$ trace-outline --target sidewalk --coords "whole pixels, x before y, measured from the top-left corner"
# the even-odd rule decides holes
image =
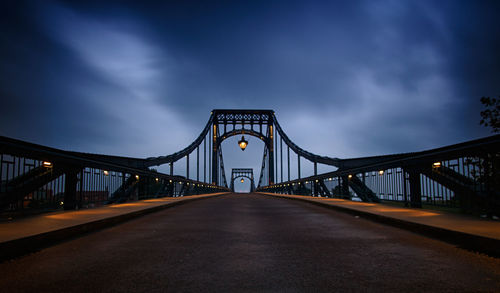
[[[348,200],[295,195],[287,195],[258,192],[261,194],[282,198],[300,200],[346,212],[359,216],[419,233],[457,245],[464,248],[500,257],[500,221],[478,218],[466,215],[455,214],[433,210],[407,208],[377,203],[372,203],[356,202]]]
[[[84,233],[108,227],[118,223],[150,213],[187,202],[221,195],[226,193],[216,193],[212,194],[196,195],[182,197],[170,197],[142,200],[128,203],[108,205],[96,208],[71,211],[61,211],[43,214],[31,217],[0,223],[0,261],[38,250],[60,241],[79,236]]]

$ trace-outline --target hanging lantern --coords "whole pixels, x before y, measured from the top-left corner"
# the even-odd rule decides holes
[[[242,150],[243,151],[244,151],[248,144],[248,140],[247,142],[244,137],[243,135],[238,143],[240,147]]]

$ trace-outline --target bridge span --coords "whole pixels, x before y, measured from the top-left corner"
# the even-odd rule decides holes
[[[314,291],[321,292],[369,291],[374,292],[443,292],[484,291],[491,292],[500,290],[500,260],[470,252],[440,241],[427,238],[407,231],[376,223],[363,218],[299,201],[288,200],[254,193],[250,194],[229,194],[193,202],[147,215],[125,223],[58,244],[35,253],[0,264],[0,287],[12,292],[31,292],[35,291],[64,292],[257,292],[265,291],[294,292]]]

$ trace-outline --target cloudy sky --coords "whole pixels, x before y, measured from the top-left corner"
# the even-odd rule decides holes
[[[498,1],[403,1],[165,1],[161,3],[142,1],[7,1],[0,3],[0,135],[69,150],[139,157],[166,155],[182,149],[199,135],[214,108],[274,109],[282,127],[293,141],[306,150],[323,155],[342,158],[417,151],[460,142],[489,135],[489,130],[479,125],[480,96],[500,96],[500,5]],[[234,137],[223,144],[226,170],[235,167],[252,167],[259,173],[263,146],[252,139],[246,152],[238,151]]]

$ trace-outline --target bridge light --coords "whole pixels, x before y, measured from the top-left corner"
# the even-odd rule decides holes
[[[382,171],[381,169],[379,172],[379,175],[383,175],[384,173],[383,169]]]
[[[437,168],[441,167],[441,162],[437,162],[433,163],[433,168]]]
[[[137,175],[135,176],[136,180],[139,180],[139,175]]]
[[[348,177],[350,180],[352,178],[352,174],[349,174]]]
[[[248,141],[245,140],[243,135],[238,143],[240,147],[242,150],[243,151],[244,151],[248,144]]]
[[[159,178],[155,178],[155,181],[158,182],[159,182]]]
[[[43,161],[42,163],[43,167],[50,168],[52,167],[52,163],[47,161]]]
[[[244,181],[243,177],[240,181],[242,184]]]
[[[109,172],[106,170],[104,170],[103,173],[106,177],[107,176],[109,175]]]

